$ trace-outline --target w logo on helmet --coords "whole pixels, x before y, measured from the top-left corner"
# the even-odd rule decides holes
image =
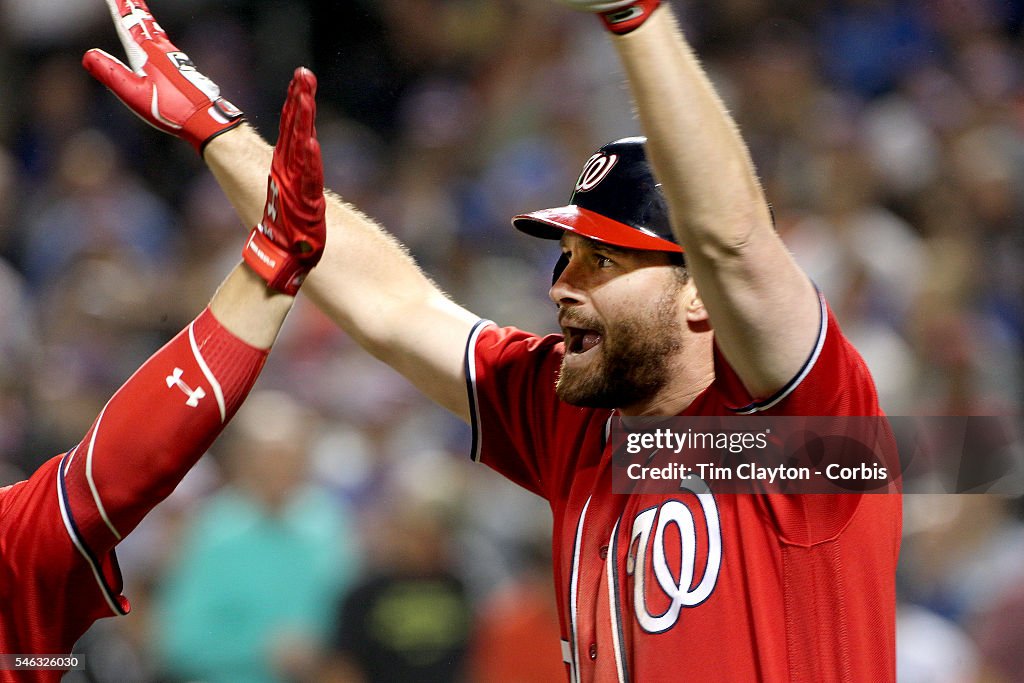
[[[619,158],[617,154],[609,154],[602,152],[595,154],[586,162],[577,182],[575,188],[575,192],[586,192],[593,189],[605,179],[616,164]]]

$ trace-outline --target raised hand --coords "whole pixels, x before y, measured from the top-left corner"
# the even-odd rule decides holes
[[[308,69],[300,68],[295,71],[281,115],[279,136],[274,152],[263,219],[252,231],[243,251],[244,261],[266,281],[271,288],[292,295],[297,292],[306,275],[321,258],[326,238],[322,159],[315,129],[315,104],[316,78]]]
[[[173,44],[151,14],[144,0],[106,0],[130,67],[103,50],[91,49],[83,56],[83,65],[89,73],[108,88],[138,116],[158,129],[185,139],[201,153],[206,143],[217,135],[238,125],[242,119],[242,112],[221,96],[219,86],[197,70],[188,56]]]

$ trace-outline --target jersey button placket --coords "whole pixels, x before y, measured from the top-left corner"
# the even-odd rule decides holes
[[[592,661],[597,659],[597,643],[591,643],[589,649],[589,657]]]
[[[599,549],[599,556],[601,560],[606,560],[608,556],[609,551],[609,547],[606,543],[606,545],[602,545]]]

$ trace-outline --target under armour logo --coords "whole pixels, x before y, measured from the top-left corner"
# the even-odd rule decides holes
[[[265,212],[267,217],[272,224],[277,222],[278,212],[277,206],[279,194],[278,186],[274,180],[270,178],[269,185],[269,194]],[[268,234],[272,232],[267,229]]]
[[[182,381],[183,370],[176,367],[171,375],[165,377],[168,388],[176,386],[187,395],[186,405],[193,408],[198,406],[200,400],[206,396],[206,392],[202,387],[198,387],[194,390]]]

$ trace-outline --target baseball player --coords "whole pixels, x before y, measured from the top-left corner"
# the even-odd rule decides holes
[[[56,681],[72,664],[67,657],[78,639],[97,618],[126,614],[130,607],[123,588],[114,547],[162,500],[167,497],[231,419],[257,378],[304,277],[321,257],[325,238],[321,159],[314,128],[314,76],[307,70],[296,71],[282,114],[280,135],[271,166],[263,217],[246,242],[242,263],[231,272],[201,315],[146,362],[111,398],[79,444],[46,462],[28,479],[0,489],[0,681]],[[159,103],[162,120],[201,147],[212,138],[237,124],[237,119],[206,107],[197,110],[189,101],[168,99]],[[167,68],[168,79],[181,79],[177,68]]]
[[[328,195],[329,246],[307,289],[327,313],[370,352],[395,367],[430,397],[473,425],[473,457],[549,501],[553,515],[553,560],[567,678],[574,682],[757,681],[892,681],[895,676],[895,573],[901,528],[901,504],[898,495],[722,495],[712,485],[689,479],[675,494],[613,494],[608,426],[619,415],[880,415],[874,385],[862,359],[846,340],[826,302],[781,243],[746,147],[679,29],[669,6],[656,0],[564,0],[572,7],[599,15],[623,63],[646,136],[606,144],[586,161],[568,205],[516,216],[514,225],[528,234],[561,241],[551,292],[563,334],[543,337],[480,320],[441,293],[390,235],[341,199]],[[242,216],[253,218],[260,202],[260,178],[271,151],[245,124],[211,141],[203,157]],[[125,68],[108,57],[86,61],[90,71],[152,124],[151,113],[125,96]],[[131,23],[146,9],[141,1],[111,0],[115,21]],[[133,76],[148,80],[161,99],[173,96],[166,82],[145,67]]]

